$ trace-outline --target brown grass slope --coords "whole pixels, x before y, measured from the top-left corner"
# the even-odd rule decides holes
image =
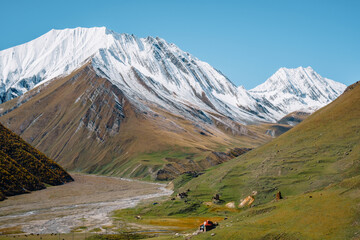
[[[10,196],[36,190],[39,190],[45,188],[44,182],[51,185],[59,185],[73,180],[71,176],[66,172],[56,163],[34,148],[27,143],[0,123],[0,185],[1,199],[4,199],[4,196]]]
[[[190,170],[194,164],[203,168],[211,167],[215,162],[205,161],[201,164],[196,164],[200,160],[204,159],[215,151],[225,151],[229,148],[240,147],[254,147],[267,141],[271,138],[254,127],[245,127],[228,119],[232,129],[220,122],[210,125],[203,126],[190,121],[181,116],[164,111],[146,102],[143,103],[151,108],[153,112],[147,112],[135,108],[120,89],[109,81],[98,76],[90,64],[86,64],[68,76],[54,80],[48,84],[39,87],[18,98],[0,105],[1,116],[0,121],[33,145],[55,160],[67,169],[84,172],[143,178],[155,178],[158,171],[169,164],[176,168],[178,162],[189,163],[183,165],[185,170]],[[180,172],[184,169],[174,169]],[[216,116],[221,119],[225,116]]]

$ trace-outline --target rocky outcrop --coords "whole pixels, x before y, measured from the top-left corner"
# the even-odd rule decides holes
[[[358,81],[353,84],[349,86],[345,89],[344,93],[349,91],[353,89],[359,85],[360,85],[360,81]]]

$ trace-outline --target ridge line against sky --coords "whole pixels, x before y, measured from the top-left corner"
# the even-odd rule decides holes
[[[0,29],[2,33],[0,40],[0,51],[32,40],[53,29],[104,26],[116,32],[133,34],[139,37],[158,36],[188,52],[219,70],[237,85],[242,85],[248,90],[262,83],[281,67],[293,68],[301,66],[305,67],[310,66],[322,76],[350,85],[360,79],[360,1],[354,0],[337,1],[331,0],[311,0],[294,1],[286,0],[230,1],[201,0],[193,1],[187,0],[177,1],[154,0],[98,1],[91,0],[83,1],[45,1],[41,0],[27,1],[2,1],[2,8],[7,10],[0,15]]]

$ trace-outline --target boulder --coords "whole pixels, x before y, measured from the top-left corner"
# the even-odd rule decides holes
[[[225,207],[234,209],[235,207],[235,203],[233,200],[232,202],[228,202],[225,206]]]

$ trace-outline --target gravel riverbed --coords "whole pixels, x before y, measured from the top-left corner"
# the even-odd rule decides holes
[[[51,187],[44,190],[34,192],[27,194],[10,197],[7,200],[0,202],[0,229],[5,228],[20,226],[25,233],[43,234],[52,233],[68,233],[75,228],[85,227],[89,230],[112,224],[111,212],[118,209],[129,208],[136,206],[140,201],[169,195],[173,192],[165,188],[166,185],[119,178],[77,174],[72,174],[75,181],[64,185]]]

